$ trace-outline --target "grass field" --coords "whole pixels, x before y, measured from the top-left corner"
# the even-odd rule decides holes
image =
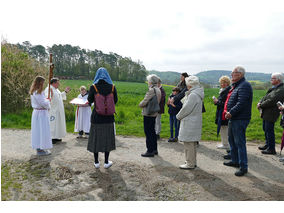
[[[143,117],[141,114],[141,110],[138,106],[139,102],[143,99],[147,89],[147,84],[142,83],[120,82],[115,82],[118,94],[118,102],[116,106],[116,110],[117,114],[115,115],[117,134],[122,135],[144,136],[143,123]],[[203,113],[203,119],[202,140],[220,140],[216,135],[216,126],[214,122],[215,118],[216,107],[213,103],[211,98],[214,94],[217,98],[219,89],[205,89],[205,97],[204,102],[207,113]],[[83,80],[61,80],[61,85],[59,89],[63,91],[66,86],[70,86],[71,90],[67,97],[67,101],[65,101],[65,110],[67,127],[67,131],[72,133],[74,130],[75,112],[76,108],[68,102],[79,94],[79,88],[82,84],[89,88],[92,82]],[[257,102],[263,97],[266,92],[265,90],[254,90],[254,94],[252,112],[252,118],[247,130],[247,139],[250,141],[264,141],[264,134],[262,130],[262,121],[256,108]],[[2,128],[13,128],[30,129],[31,117],[32,109],[30,108],[20,113],[14,114],[2,114],[2,118],[1,122]],[[170,137],[168,108],[166,105],[165,110],[165,114],[162,115],[162,126],[161,137],[166,138]],[[277,121],[275,126],[276,140],[279,144],[282,134],[282,129]],[[172,86],[164,85],[165,90],[168,98],[171,92]]]

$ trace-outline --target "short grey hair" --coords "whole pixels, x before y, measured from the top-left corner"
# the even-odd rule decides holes
[[[278,80],[281,82],[283,82],[283,75],[281,73],[275,72],[277,73],[272,73],[271,78],[273,76]]]
[[[238,72],[243,73],[241,74],[245,75],[245,68],[242,67],[242,66],[238,66],[233,69],[236,70]]]
[[[199,85],[199,78],[196,76],[188,76],[190,77],[186,77],[185,80],[187,86],[192,86],[193,87]]]
[[[157,75],[153,74],[152,74],[150,75],[149,75],[146,77],[147,81],[151,83],[152,85],[156,85],[160,80],[160,79]]]

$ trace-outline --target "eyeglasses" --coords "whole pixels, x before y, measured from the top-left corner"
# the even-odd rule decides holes
[[[277,80],[277,78],[271,78],[271,80]]]
[[[238,74],[240,74],[240,72],[231,72],[231,75]]]

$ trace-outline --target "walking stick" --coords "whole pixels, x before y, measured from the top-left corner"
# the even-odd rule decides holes
[[[48,92],[48,98],[50,98],[50,83],[53,76],[54,63],[53,65],[52,60],[52,53],[50,53],[50,58],[49,63],[50,61],[49,66],[49,77]]]

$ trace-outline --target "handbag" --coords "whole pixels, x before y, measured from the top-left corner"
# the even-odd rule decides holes
[[[160,111],[160,107],[158,103],[158,100],[156,94],[155,88],[154,87],[154,92],[155,94],[150,100],[145,108],[145,112],[148,116],[149,115],[156,113]]]

